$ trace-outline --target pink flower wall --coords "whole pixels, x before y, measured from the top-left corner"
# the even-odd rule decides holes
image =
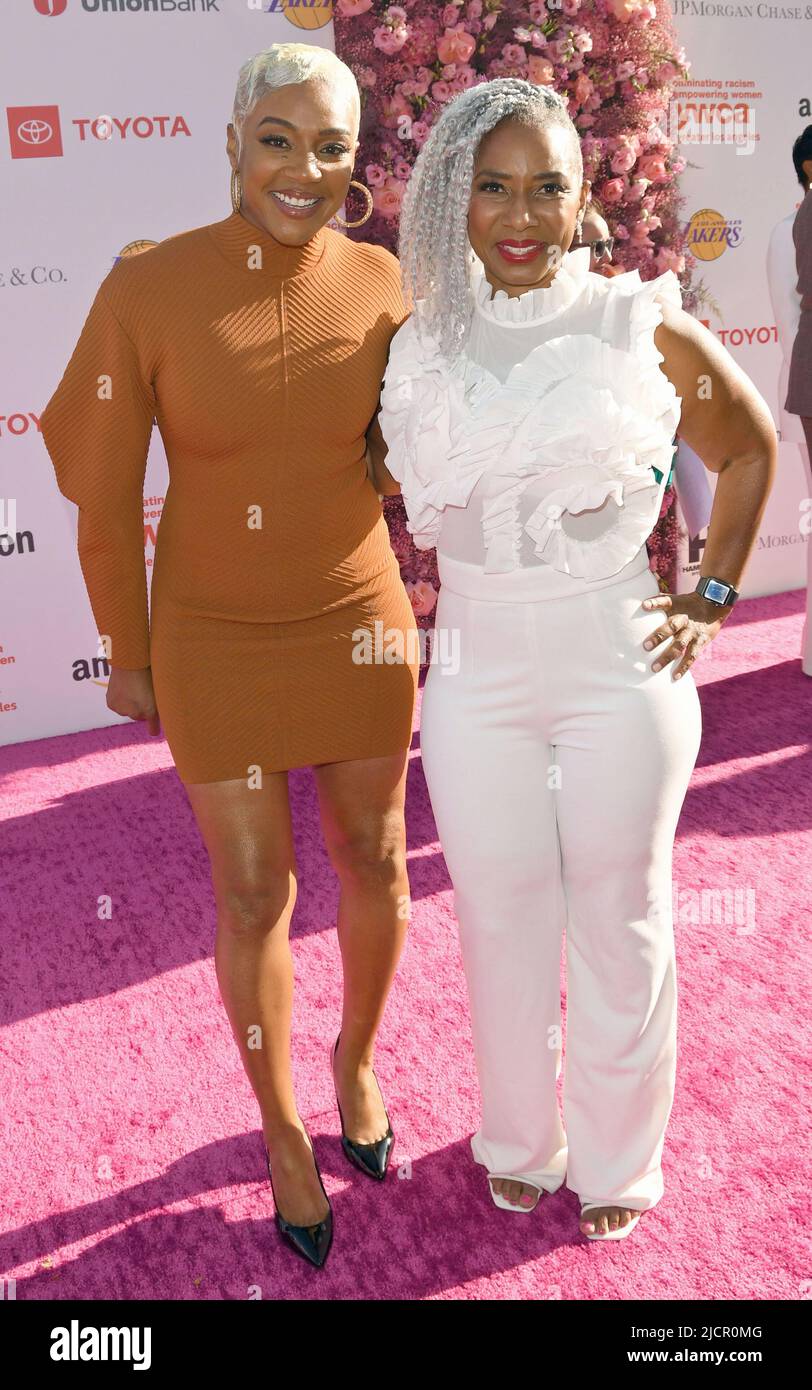
[[[362,93],[361,144],[356,167],[373,194],[372,218],[349,235],[382,243],[396,254],[399,209],[411,167],[439,111],[455,94],[479,82],[509,75],[552,87],[569,98],[570,113],[581,135],[585,175],[603,206],[615,243],[614,264],[648,279],[671,269],[681,278],[686,309],[696,308],[688,283],[695,264],[687,251],[677,179],[686,162],[677,154],[667,118],[673,83],[687,76],[688,65],[664,0],[469,0],[446,4],[415,0],[392,6],[377,0],[335,0],[335,51],[354,71]],[[391,539],[421,627],[431,626],[438,584],[434,552],[416,551],[406,529],[403,502],[398,497],[384,499]],[[663,587],[674,588],[677,536],[674,490],[665,493],[661,518],[648,543],[650,559]],[[351,191],[347,215],[357,216]]]

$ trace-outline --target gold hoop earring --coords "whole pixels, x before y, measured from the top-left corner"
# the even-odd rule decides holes
[[[364,193],[367,200],[367,209],[364,215],[360,219],[353,221],[348,221],[344,219],[336,212],[334,215],[335,220],[342,226],[347,228],[356,227],[364,224],[372,214],[374,207],[373,197],[369,188],[362,183],[356,180],[350,180],[350,187],[354,186],[360,189]]]
[[[233,211],[236,212],[240,211],[242,195],[242,189],[238,171],[233,168],[231,176],[231,199]]]

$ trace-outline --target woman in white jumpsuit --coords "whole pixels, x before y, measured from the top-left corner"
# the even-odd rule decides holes
[[[685,314],[673,271],[643,282],[637,271],[609,279],[589,271],[589,248],[567,253],[588,198],[577,133],[557,94],[517,79],[500,79],[468,89],[445,108],[418,157],[402,211],[400,256],[411,315],[392,340],[382,399],[376,476],[380,492],[402,492],[415,545],[437,548],[440,581],[434,648],[422,702],[421,747],[424,771],[454,894],[482,1105],[481,1125],[470,1141],[474,1159],[486,1169],[496,1205],[523,1212],[565,1182],[580,1198],[582,1234],[598,1239],[624,1236],[663,1195],[662,1150],[674,1094],[677,1003],[671,888],[673,839],[701,737],[700,705],[689,665],[729,614],[758,526],[775,469],[775,433],[766,404],[711,333]],[[701,573],[730,586],[721,605],[700,594],[660,595],[644,544],[657,520],[679,430],[719,479]],[[563,1124],[555,1091],[561,1063],[560,951],[566,933],[567,1021]]]

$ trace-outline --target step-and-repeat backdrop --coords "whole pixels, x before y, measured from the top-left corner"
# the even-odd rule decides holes
[[[672,0],[677,33],[692,64],[690,79],[678,89],[669,120],[688,165],[680,181],[685,198],[683,213],[705,298],[696,315],[715,333],[758,388],[771,410],[779,433],[779,470],[742,587],[745,595],[766,594],[805,586],[811,480],[800,420],[784,411],[789,360],[799,312],[791,221],[804,194],[792,164],[792,142],[812,120],[812,6],[805,4],[739,3],[735,0]],[[694,534],[683,520],[679,589],[693,588],[700,569],[707,528]],[[705,473],[712,495],[716,475]]]
[[[0,14],[0,68],[7,126],[2,135],[2,222],[0,226],[0,314],[3,324],[0,399],[0,744],[124,722],[105,705],[106,672],[76,553],[76,508],[59,493],[38,428],[39,415],[58,382],[99,284],[124,248],[226,217],[230,209],[226,132],[239,65],[273,41],[300,41],[334,46],[329,5],[311,6],[272,0],[21,0]],[[791,142],[808,122],[810,7],[677,0],[675,22],[694,69],[669,116],[690,164],[683,178],[685,212],[708,298],[699,313],[758,386],[782,431],[780,474],[748,573],[744,593],[761,594],[802,586],[806,577],[800,505],[809,493],[795,420],[781,411],[796,300],[790,226],[801,192],[791,164]],[[144,497],[145,555],[149,575],[166,483],[166,462],[158,430],[153,432]],[[682,551],[683,587],[692,587],[706,533],[691,535],[686,525]],[[212,564],[222,563],[213,540]]]

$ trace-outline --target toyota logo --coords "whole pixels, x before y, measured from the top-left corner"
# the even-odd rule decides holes
[[[18,136],[23,142],[35,145],[45,142],[53,136],[53,130],[48,122],[37,119],[30,119],[21,123],[17,129]]]

